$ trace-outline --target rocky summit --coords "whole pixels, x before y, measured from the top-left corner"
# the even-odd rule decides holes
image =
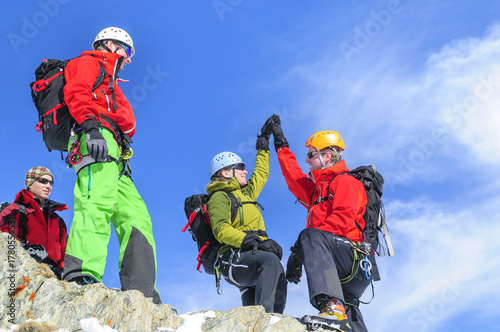
[[[267,332],[280,331],[306,331],[306,327],[292,317],[278,314],[267,314],[261,306],[238,307],[224,312],[209,310],[188,313],[180,315],[168,304],[155,304],[138,291],[120,291],[109,289],[102,284],[82,286],[57,279],[49,268],[35,261],[20,245],[18,241],[6,233],[0,233],[0,247],[5,249],[0,251],[0,329],[16,331],[98,331],[88,327],[89,321],[98,322],[98,327],[110,328],[116,331],[208,331],[212,332],[259,331]]]

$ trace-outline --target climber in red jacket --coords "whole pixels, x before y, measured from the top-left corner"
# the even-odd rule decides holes
[[[301,232],[294,246],[287,264],[286,279],[297,284],[302,276],[302,264],[306,273],[310,303],[320,311],[318,315],[301,317],[301,322],[309,326],[345,332],[367,332],[359,307],[359,299],[371,282],[361,267],[363,254],[370,250],[364,242],[362,230],[366,227],[363,217],[367,204],[366,192],[362,183],[351,175],[342,157],[345,148],[343,139],[337,131],[321,131],[312,135],[306,142],[307,154],[305,162],[309,164],[309,174],[304,174],[289,146],[282,129],[279,117],[274,115],[273,137],[282,173],[290,191],[307,210],[306,228]]]
[[[67,228],[65,222],[55,211],[59,211],[68,210],[68,207],[64,204],[53,201],[48,198],[52,191],[54,182],[52,174],[49,169],[41,166],[31,168],[26,174],[25,179],[25,185],[26,189],[21,190],[16,196],[14,203],[9,205],[2,210],[0,214],[0,231],[9,233],[20,241],[29,254],[39,262],[47,264],[60,280],[63,267],[67,241]]]

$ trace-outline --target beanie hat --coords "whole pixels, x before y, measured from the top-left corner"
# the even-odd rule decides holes
[[[48,168],[46,168],[42,166],[38,166],[32,168],[27,171],[25,178],[25,186],[27,190],[37,179],[44,175],[49,175],[54,179],[53,175]]]

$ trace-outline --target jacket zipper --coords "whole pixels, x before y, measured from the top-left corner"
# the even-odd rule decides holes
[[[112,111],[111,110],[110,106],[109,97],[106,95],[104,90],[102,89],[101,91],[103,94],[106,100],[107,104],[108,112]]]
[[[243,205],[241,203],[241,199],[239,198],[237,199],[238,205],[238,210],[240,214],[240,226],[243,226],[244,225],[243,210]]]
[[[90,165],[87,167],[88,171],[88,186],[87,191],[88,197],[86,198],[90,199],[91,183],[91,169]]]
[[[313,209],[315,205],[312,205],[311,204],[311,208],[308,212],[308,217],[307,215],[308,220],[307,222],[308,226],[312,226],[312,219],[311,215],[312,209]],[[318,193],[319,191],[318,199],[322,197],[322,189],[324,185],[325,179],[324,181],[324,176],[323,179],[319,188]],[[311,177],[315,183],[317,183],[316,182],[313,177],[311,172]],[[320,204],[315,204],[318,205]],[[312,204],[312,202],[310,203]]]

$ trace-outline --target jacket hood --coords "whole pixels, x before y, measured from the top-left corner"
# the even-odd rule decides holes
[[[228,181],[215,181],[208,184],[206,190],[209,195],[217,191],[231,192],[242,188],[235,177],[234,177]]]

